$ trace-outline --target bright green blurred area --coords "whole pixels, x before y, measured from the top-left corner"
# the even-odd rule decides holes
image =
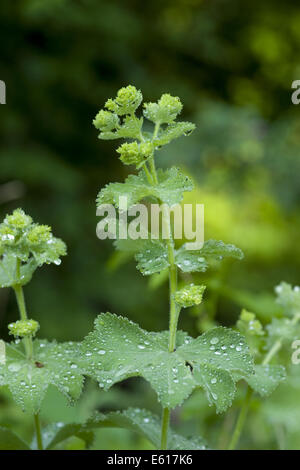
[[[95,316],[105,310],[125,315],[147,329],[158,330],[168,328],[167,284],[158,278],[142,278],[132,262],[119,263],[110,244],[96,239],[95,197],[100,188],[110,181],[122,181],[128,173],[117,158],[115,143],[99,141],[92,120],[104,101],[129,82],[142,90],[146,101],[155,100],[165,91],[180,96],[184,104],[183,117],[196,123],[197,128],[191,137],[182,139],[159,153],[160,166],[180,165],[194,178],[197,189],[186,197],[186,202],[205,203],[205,237],[220,239],[243,248],[245,259],[241,262],[230,262],[194,279],[208,284],[203,307],[183,312],[180,327],[195,335],[216,321],[228,326],[234,324],[242,307],[254,311],[264,324],[277,314],[272,287],[282,281],[299,284],[300,254],[299,236],[300,230],[300,108],[291,104],[291,82],[300,78],[299,48],[300,44],[300,12],[295,2],[268,0],[261,2],[230,0],[115,1],[103,0],[2,0],[0,7],[1,23],[0,79],[6,82],[8,104],[1,106],[0,147],[0,217],[20,206],[40,223],[52,224],[54,233],[68,244],[68,255],[60,266],[47,266],[38,271],[25,291],[30,316],[41,322],[40,337],[80,340],[92,327]],[[241,448],[300,448],[300,430],[294,416],[300,416],[298,369],[290,383],[281,386],[270,400],[254,402]],[[82,401],[72,410],[53,392],[48,395],[43,410],[44,421],[85,419],[94,409],[104,410],[139,405],[159,412],[154,394],[145,383],[133,379],[105,394],[89,383]],[[174,412],[174,424],[186,435],[201,432],[213,447],[226,445],[240,402],[238,398],[227,417],[215,416],[201,392],[196,392],[182,409]],[[104,430],[97,437],[96,448],[149,448],[149,444],[125,431]],[[12,403],[7,393],[0,395],[0,424],[7,424],[25,436],[32,424]],[[4,288],[0,292],[0,330],[2,338],[7,339],[7,324],[17,317],[17,308],[12,293]]]

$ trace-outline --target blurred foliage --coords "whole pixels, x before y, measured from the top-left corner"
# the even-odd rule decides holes
[[[208,285],[203,304],[185,311],[180,326],[193,334],[206,329],[217,321],[228,326],[234,324],[242,307],[248,309],[264,324],[281,313],[274,302],[273,286],[282,280],[299,284],[300,121],[299,110],[291,104],[291,82],[299,77],[300,11],[296,2],[269,0],[263,2],[230,0],[173,0],[144,2],[115,0],[2,0],[0,37],[2,46],[0,60],[1,79],[7,84],[7,105],[1,107],[0,146],[0,219],[17,207],[23,207],[37,222],[53,226],[55,233],[67,242],[68,254],[61,266],[42,269],[25,291],[30,315],[41,323],[40,337],[59,340],[80,339],[92,328],[93,320],[98,313],[107,310],[126,315],[146,329],[159,330],[167,327],[167,289],[165,277],[155,275],[148,281],[141,277],[130,260],[117,258],[110,244],[96,239],[95,199],[99,189],[111,180],[122,181],[127,174],[108,143],[99,144],[92,120],[108,96],[114,96],[117,89],[130,82],[145,91],[145,100],[154,100],[167,90],[183,99],[185,106],[184,116],[197,124],[197,129],[190,138],[175,143],[168,154],[160,152],[161,165],[180,164],[193,176],[198,187],[184,201],[205,203],[206,236],[234,243],[244,250],[246,260],[230,262],[189,280]],[[241,447],[247,448],[300,448],[299,370],[293,365],[293,375],[265,402],[254,400]],[[105,394],[90,383],[78,407],[67,409],[54,392],[49,392],[44,407],[43,419],[73,420],[84,416],[94,409],[113,409],[116,403],[123,407],[139,404],[140,395],[148,402],[148,408],[155,409],[154,395],[138,380],[131,380]],[[225,418],[215,416],[200,392],[194,393],[182,410],[174,413],[174,424],[180,426],[188,435],[200,431],[213,445],[222,447],[227,443],[243,393]],[[96,448],[146,448],[148,444],[125,430],[98,431]],[[0,423],[12,426],[24,436],[33,424],[12,403],[7,392],[0,395]],[[7,324],[16,319],[16,303],[7,289],[0,290],[0,330],[2,338],[8,339]]]

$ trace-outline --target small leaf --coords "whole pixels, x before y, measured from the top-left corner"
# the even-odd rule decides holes
[[[193,187],[192,181],[177,168],[172,168],[166,171],[160,170],[158,172],[158,185],[153,185],[149,183],[143,170],[137,175],[130,175],[125,181],[125,183],[111,183],[101,190],[97,198],[97,205],[106,204],[113,204],[119,209],[120,197],[126,198],[127,204],[127,209],[143,199],[150,196],[158,199],[158,200],[171,206],[178,203],[182,200],[184,191],[191,191]]]
[[[30,448],[27,443],[26,443],[19,437],[9,429],[4,427],[0,427],[0,450],[30,450]]]
[[[51,385],[56,386],[71,402],[79,398],[82,389],[83,379],[79,368],[76,362],[77,348],[77,344],[72,342],[59,344],[55,342],[50,343],[44,340],[34,340],[34,361],[27,360],[24,354],[22,344],[11,343],[6,345],[6,363],[0,366],[0,381],[1,385],[8,385],[13,397],[17,404],[21,406],[23,410],[31,413],[35,413],[39,412],[41,404],[48,388]]]
[[[223,241],[209,240],[205,242],[200,250],[188,250],[184,244],[177,252],[175,259],[178,267],[184,272],[204,272],[207,270],[210,259],[220,260],[226,257],[230,257],[238,259],[243,259],[243,252],[238,248],[231,244],[225,244]]]
[[[81,365],[88,375],[96,379],[101,387],[107,390],[116,383],[133,376],[142,376],[150,383],[156,392],[159,400],[164,407],[172,408],[180,404],[197,387],[203,387],[216,405],[218,411],[223,411],[231,402],[234,391],[234,385],[229,374],[235,371],[239,371],[245,374],[253,373],[253,366],[248,349],[243,338],[239,333],[223,328],[216,328],[195,339],[190,338],[184,334],[177,334],[177,350],[171,353],[168,350],[168,332],[154,333],[149,333],[127,319],[107,313],[99,316],[95,322],[95,330],[87,336],[82,345],[81,354]],[[207,383],[208,377],[213,383],[215,391],[211,393],[212,389]],[[225,378],[224,390],[222,395],[220,385]],[[216,390],[217,386],[220,391],[218,396]]]
[[[164,203],[168,204],[170,206],[180,203],[183,197],[184,192],[188,192],[193,190],[193,183],[191,179],[186,175],[178,168],[173,167],[165,171],[160,169],[157,171],[159,184],[156,187],[154,195]]]
[[[278,365],[255,365],[254,369],[256,374],[254,374],[243,376],[236,375],[235,377],[238,381],[240,378],[244,378],[253,390],[264,398],[272,394],[281,382],[285,380],[286,376],[285,367]]]
[[[157,138],[152,142],[158,147],[163,146],[169,144],[173,140],[182,136],[186,136],[190,134],[194,130],[196,126],[192,123],[188,122],[176,122],[178,123],[173,123],[167,126],[165,129],[161,129],[159,133]]]
[[[27,284],[31,280],[32,276],[38,265],[37,265],[36,261],[32,258],[26,263],[21,266],[20,271],[20,277],[17,276],[16,269],[16,265],[17,259],[15,255],[11,254],[4,254],[0,263],[0,288],[10,287],[16,284],[23,285]]]
[[[168,257],[168,253],[165,245],[158,241],[147,240],[142,251],[135,255],[135,258],[138,263],[136,268],[141,271],[141,273],[145,275],[149,275],[160,272],[166,269],[169,265]]]

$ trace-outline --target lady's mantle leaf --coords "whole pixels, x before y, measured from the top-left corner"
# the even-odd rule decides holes
[[[0,288],[10,287],[16,284],[23,285],[27,284],[31,280],[32,276],[38,265],[38,264],[33,257],[25,264],[21,266],[20,271],[20,277],[17,276],[16,268],[17,260],[16,256],[12,254],[3,255],[3,256],[0,262]]]
[[[119,208],[120,197],[127,198],[127,208],[128,208],[145,198],[150,196],[154,197],[171,206],[180,202],[185,191],[191,191],[193,187],[192,181],[177,168],[172,168],[166,171],[160,170],[158,172],[158,185],[150,185],[143,170],[137,175],[131,175],[126,179],[124,183],[111,183],[101,190],[97,198],[97,205],[106,204],[112,204]]]
[[[245,376],[237,374],[235,376],[236,379],[245,379],[246,381],[254,391],[263,397],[266,397],[272,394],[281,382],[285,380],[286,376],[286,372],[284,367],[280,365],[255,365],[254,369],[256,374],[247,375]]]
[[[172,408],[182,403],[196,387],[203,387],[206,391],[210,402],[215,404],[218,412],[224,411],[231,403],[233,398],[235,389],[231,374],[236,371],[248,375],[253,372],[252,360],[244,340],[240,334],[231,330],[223,328],[215,328],[195,339],[178,334],[176,351],[168,353],[168,332],[152,333],[146,331],[127,319],[107,313],[99,316],[95,322],[95,330],[87,336],[82,345],[81,354],[81,365],[85,370],[87,374],[97,380],[100,386],[106,390],[116,383],[133,376],[142,376],[152,385],[164,407]]]
[[[242,259],[243,255],[242,251],[238,248],[231,244],[225,244],[223,241],[209,240],[204,243],[203,247],[199,250],[188,250],[184,244],[177,252],[176,255],[176,263],[179,268],[184,272],[197,272],[195,271],[205,272],[208,267],[208,261],[211,259],[221,260],[225,257],[230,257],[238,259]]]
[[[8,385],[15,401],[26,411],[36,414],[39,410],[43,399],[49,386],[54,385],[71,401],[78,399],[81,393],[83,382],[83,378],[76,363],[77,344],[72,342],[59,344],[54,342],[50,343],[44,340],[34,340],[34,361],[28,361],[24,355],[22,344],[16,344],[6,345],[6,360],[5,364],[0,365],[0,385]]]
[[[185,121],[183,122],[178,122],[169,124],[165,129],[161,129],[159,133],[157,138],[154,140],[154,144],[159,147],[165,145],[169,143],[173,140],[178,138],[182,136],[186,136],[192,133],[196,126],[190,122]]]

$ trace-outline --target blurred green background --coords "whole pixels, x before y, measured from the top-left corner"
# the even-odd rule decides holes
[[[125,262],[113,253],[111,243],[101,242],[96,238],[95,198],[100,188],[110,181],[122,181],[128,172],[117,159],[115,143],[99,141],[92,120],[107,98],[114,96],[119,88],[130,83],[142,90],[146,101],[155,101],[164,91],[180,97],[184,104],[183,118],[195,122],[198,129],[187,139],[180,139],[159,154],[161,167],[178,164],[194,177],[196,188],[185,200],[205,204],[205,237],[231,242],[243,249],[246,258],[241,262],[230,262],[197,278],[209,286],[202,308],[185,310],[179,326],[195,335],[217,322],[226,325],[234,324],[242,307],[254,311],[264,324],[277,314],[272,288],[282,280],[295,284],[299,283],[300,247],[299,241],[300,223],[300,108],[291,104],[291,82],[300,78],[300,11],[295,2],[236,0],[171,0],[146,2],[118,0],[2,0],[0,6],[1,29],[0,77],[7,85],[7,104],[0,107],[0,217],[20,206],[38,222],[52,225],[54,234],[67,242],[68,254],[61,266],[47,266],[38,271],[25,292],[30,315],[41,322],[40,337],[79,340],[92,328],[94,317],[104,310],[126,315],[148,330],[166,329],[168,324],[167,283],[158,277],[144,278],[136,271],[134,262]],[[300,448],[299,416],[299,368],[292,382],[284,385],[268,401],[254,403],[241,444],[243,448]],[[53,390],[48,394],[43,411],[44,422],[83,419],[92,411],[139,405],[158,411],[154,394],[143,381],[132,379],[106,393],[99,391],[95,384],[87,383],[85,396],[75,408],[66,408],[63,400]],[[239,398],[225,419],[208,407],[202,392],[196,392],[174,416],[174,423],[185,435],[202,432],[214,447],[225,446],[239,405]],[[106,430],[98,433],[95,448],[147,448],[148,444],[126,431]],[[25,435],[33,425],[12,402],[5,390],[0,396],[0,423],[10,425]],[[3,288],[0,292],[0,334],[7,340],[7,324],[16,318],[17,311],[12,292]]]

